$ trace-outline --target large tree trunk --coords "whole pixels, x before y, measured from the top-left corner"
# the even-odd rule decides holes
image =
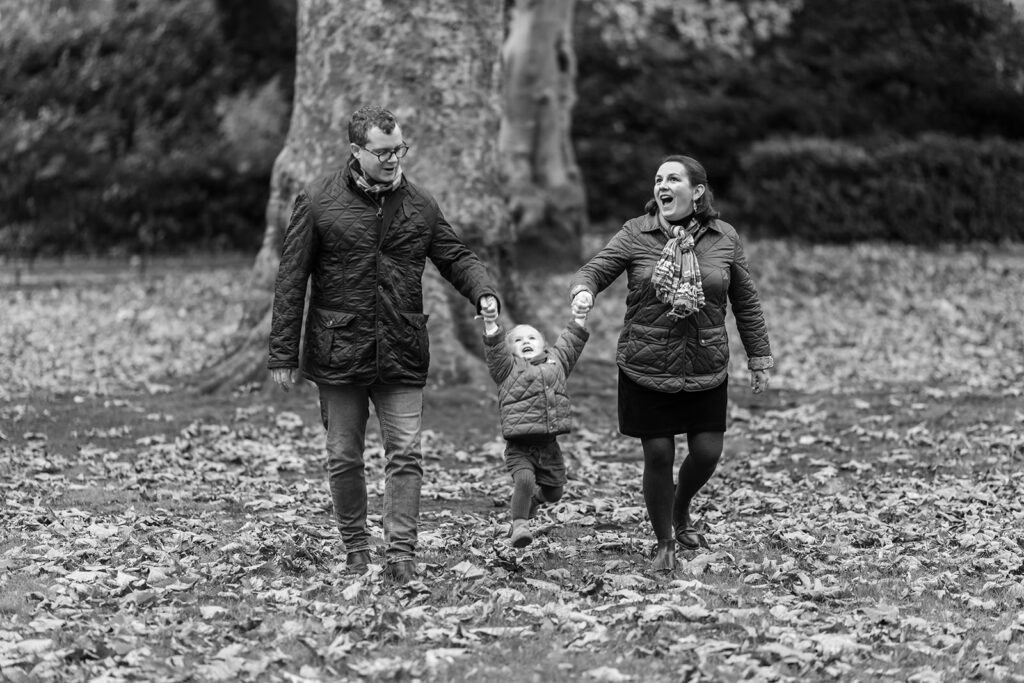
[[[579,257],[578,228],[579,219],[567,219],[565,206],[582,207],[582,194],[568,139],[568,108],[571,104],[571,47],[569,42],[572,1],[559,0],[560,14],[538,13],[525,27],[519,24],[537,10],[500,0],[391,0],[387,2],[339,3],[334,0],[299,0],[294,106],[286,145],[275,162],[263,244],[253,269],[237,348],[209,370],[201,388],[206,391],[264,380],[273,288],[284,233],[295,195],[304,184],[344,163],[348,155],[347,122],[352,112],[364,104],[378,104],[394,111],[412,148],[402,164],[407,175],[434,194],[447,218],[496,273],[505,313],[513,319],[524,319],[530,312],[515,276],[518,231],[524,229],[528,243],[543,233],[543,223],[557,217],[560,232],[552,231],[548,247]],[[479,322],[474,324],[472,307],[429,265],[424,278],[432,355],[429,381],[438,384],[483,379]],[[515,112],[503,123],[500,84],[503,63],[505,75],[518,83],[504,92],[504,107]],[[533,40],[546,40],[539,62],[521,52]],[[517,162],[499,166],[499,128],[505,153],[519,155]],[[553,34],[537,22],[542,19],[559,22]],[[498,54],[506,26],[511,47]],[[523,144],[544,145],[536,154],[525,150]],[[526,197],[541,194],[544,204],[528,203]],[[510,104],[510,98],[531,98],[522,106]],[[558,77],[548,78],[546,68],[557,67]],[[510,205],[516,207],[517,221],[510,220]],[[538,88],[527,87],[536,78]]]
[[[585,200],[581,176],[570,140],[571,115],[575,100],[576,62],[572,39],[572,28],[575,0],[505,0],[506,34],[502,49],[503,105],[499,142],[503,172],[508,182],[510,206],[521,267],[544,270],[577,263],[581,255],[581,233],[585,218]]]

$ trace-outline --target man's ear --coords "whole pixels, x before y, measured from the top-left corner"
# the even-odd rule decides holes
[[[353,156],[357,156],[359,151],[361,148],[360,146],[354,143],[350,143],[350,150]]]

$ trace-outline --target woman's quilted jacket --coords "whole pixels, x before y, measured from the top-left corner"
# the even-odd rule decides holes
[[[423,311],[422,274],[428,257],[460,293],[476,305],[483,295],[496,295],[488,270],[459,238],[429,194],[407,180],[379,200],[357,187],[352,177],[352,159],[347,167],[321,179],[298,195],[287,230],[275,288],[268,368],[299,368],[300,337],[307,279],[310,283],[310,305],[307,317],[303,367],[305,376],[318,383],[367,385],[376,383],[424,386],[429,363],[427,317]]]
[[[624,324],[617,342],[617,365],[635,382],[651,389],[667,392],[705,390],[718,386],[727,377],[729,362],[729,343],[725,324],[727,302],[731,304],[750,370],[765,369],[774,365],[768,335],[758,295],[749,271],[741,242],[734,228],[721,220],[712,220],[696,234],[695,252],[699,264],[706,303],[702,309],[683,319],[669,317],[670,307],[657,298],[651,282],[651,275],[667,241],[654,216],[644,215],[627,222],[602,250],[577,272],[571,284],[570,297],[584,289],[595,295],[605,289],[625,270],[629,279]]]

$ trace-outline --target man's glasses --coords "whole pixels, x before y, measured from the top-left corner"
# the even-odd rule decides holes
[[[363,149],[376,157],[381,164],[389,160],[393,154],[396,159],[401,159],[406,155],[409,150],[409,146],[404,143],[398,147],[391,149],[379,151],[372,150],[362,146]]]

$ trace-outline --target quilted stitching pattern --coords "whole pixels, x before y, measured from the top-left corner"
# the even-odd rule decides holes
[[[540,362],[530,362],[514,356],[504,340],[504,330],[499,329],[494,335],[485,335],[485,358],[492,377],[498,385],[500,422],[504,439],[533,435],[556,435],[571,432],[571,410],[566,381],[579,358],[590,333],[572,321],[553,345],[546,348],[546,357]]]
[[[627,272],[628,290],[624,322],[617,344],[617,363],[630,378],[645,387],[665,392],[705,390],[719,385],[728,374],[729,346],[725,325],[727,305],[731,304],[744,349],[752,365],[771,364],[770,343],[758,295],[750,274],[739,236],[730,224],[716,220],[697,236],[695,251],[700,267],[706,302],[700,311],[682,320],[668,316],[669,307],[656,298],[650,277],[667,240],[651,216],[645,215],[629,220],[603,249],[578,271],[570,286],[570,291],[583,287],[596,294],[605,289],[623,272]]]
[[[381,203],[355,186],[347,167],[321,179],[298,195],[285,236],[275,290],[268,367],[297,367],[307,280],[310,284],[310,312],[307,317],[304,374],[317,383],[366,385],[374,382],[416,385],[425,384],[429,360],[429,345],[423,305],[422,274],[428,257],[460,293],[475,304],[484,295],[497,293],[486,268],[449,226],[431,196],[407,179]]]

